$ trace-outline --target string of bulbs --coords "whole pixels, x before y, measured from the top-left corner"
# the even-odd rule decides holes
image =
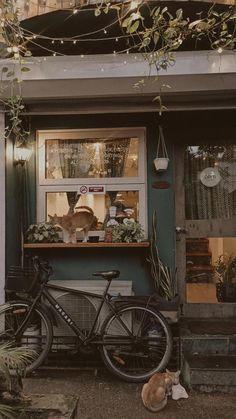
[[[64,44],[77,47],[78,43],[86,42],[100,42],[113,41],[115,42],[113,54],[121,54],[125,53],[129,54],[134,48],[138,48],[141,44],[140,42],[122,49],[115,47],[119,41],[130,40],[130,34],[124,34],[109,36],[109,31],[120,22],[119,16],[115,21],[99,29],[70,37],[57,37],[47,36],[39,33],[35,33],[25,28],[21,28],[21,35],[15,33],[16,38],[21,37],[21,43],[25,45],[30,44],[51,54],[54,56],[58,55],[62,56],[67,54],[55,50],[54,45],[58,47]],[[131,11],[136,9],[143,1],[132,0],[127,2],[115,3],[118,5],[129,5],[123,17],[124,19]],[[67,9],[71,12],[71,16],[81,12],[90,10],[94,12],[94,7],[90,9],[86,8],[86,9],[81,8]],[[18,58],[19,50],[17,46],[13,45],[8,47],[8,52],[14,52],[14,58]],[[7,23],[13,32],[17,31],[16,30],[15,26],[8,21]],[[43,45],[39,41],[46,41],[50,42],[51,47]],[[100,33],[104,36],[92,37],[95,35],[99,35]],[[133,39],[139,35],[137,34],[133,35]],[[32,0],[28,0],[29,4]],[[81,57],[85,56],[81,53]]]

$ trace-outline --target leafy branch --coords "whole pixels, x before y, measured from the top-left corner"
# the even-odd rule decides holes
[[[156,223],[157,225],[156,218],[156,211],[154,211],[152,221],[152,234],[150,242],[150,251],[149,256],[147,260],[150,264],[151,271],[151,275],[153,279],[155,288],[157,293],[164,298],[168,300],[172,300],[176,296],[177,290],[177,282],[176,273],[177,272],[173,273],[170,267],[166,266],[162,261],[159,255],[157,244],[157,234],[156,230],[157,228]]]

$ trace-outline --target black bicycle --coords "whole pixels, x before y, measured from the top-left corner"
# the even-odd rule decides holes
[[[6,283],[6,291],[16,293],[18,298],[23,293],[27,298],[23,300],[8,301],[0,309],[0,343],[7,342],[13,346],[32,348],[35,355],[28,363],[26,373],[32,372],[44,362],[54,346],[55,330],[57,329],[58,319],[65,324],[67,329],[76,337],[78,352],[91,348],[99,349],[103,362],[112,373],[124,380],[132,382],[138,382],[146,380],[156,372],[163,370],[169,361],[172,349],[172,337],[170,328],[167,321],[160,312],[153,308],[148,298],[144,302],[137,297],[115,297],[108,293],[112,280],[119,277],[120,272],[116,270],[96,272],[93,275],[107,280],[107,284],[102,295],[80,290],[76,290],[49,283],[49,279],[52,273],[52,267],[35,256],[32,268],[11,267],[9,271]],[[69,292],[71,296],[70,309],[64,307],[62,302],[54,297],[57,292]],[[88,312],[83,302],[94,301],[92,313]],[[81,309],[79,317],[74,314],[77,308]]]

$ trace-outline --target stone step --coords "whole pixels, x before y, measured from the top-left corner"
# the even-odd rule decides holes
[[[218,335],[192,335],[183,337],[181,337],[182,351],[184,355],[234,355],[236,352],[236,335],[230,335],[226,336]]]
[[[236,355],[227,356],[213,355],[208,356],[206,355],[196,355],[194,356],[188,356],[184,358],[184,364],[183,371],[185,383],[187,383],[189,387],[197,388],[203,391],[219,391],[236,392]]]
[[[23,411],[25,419],[73,419],[76,409],[77,405],[78,397],[69,395],[59,394],[31,394],[32,401],[29,404],[21,406],[15,406],[14,409],[16,413],[20,415]],[[47,392],[47,382],[43,391]]]
[[[232,320],[212,319],[208,320],[188,319],[181,323],[180,330],[182,351],[185,356],[192,355],[234,355],[236,352],[236,321]]]

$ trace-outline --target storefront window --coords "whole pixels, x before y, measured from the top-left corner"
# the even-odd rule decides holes
[[[75,213],[85,206],[91,209],[98,220],[98,229],[105,229],[108,218],[112,216],[117,222],[121,222],[127,216],[141,223],[146,233],[146,176],[145,172],[146,156],[144,133],[144,129],[131,129],[102,130],[90,131],[85,130],[49,131],[38,131],[38,196],[37,217],[39,222],[49,220],[50,216],[61,216]]]

